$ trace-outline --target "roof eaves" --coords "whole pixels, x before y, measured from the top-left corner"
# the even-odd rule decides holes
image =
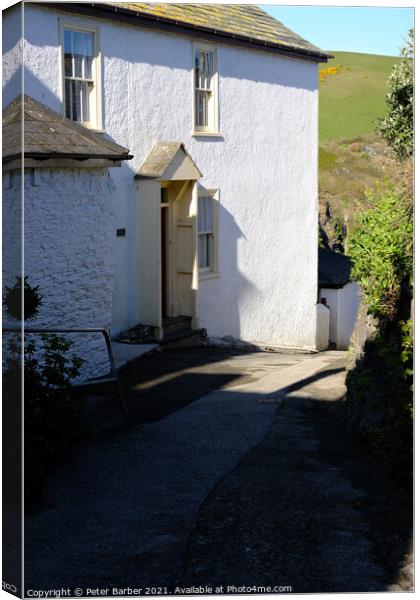
[[[121,155],[99,154],[91,153],[87,154],[71,153],[49,152],[42,153],[38,152],[32,152],[24,152],[24,158],[26,159],[31,158],[40,161],[45,161],[51,159],[68,159],[80,161],[80,162],[92,159],[103,159],[115,162],[119,162],[125,160],[131,160],[134,155],[126,154]],[[9,155],[3,157],[3,164],[6,164],[15,160],[22,158],[22,153],[17,153]]]
[[[208,27],[191,23],[176,20],[161,16],[116,6],[114,4],[98,3],[56,2],[53,7],[67,11],[98,16],[109,17],[111,14],[119,20],[140,26],[157,27],[162,30],[181,33],[189,35],[193,32],[198,37],[211,37],[228,41],[237,45],[257,47],[295,58],[305,59],[314,62],[327,62],[330,57],[327,53],[308,49],[287,44],[279,44]],[[47,2],[38,3],[45,6],[51,5]]]

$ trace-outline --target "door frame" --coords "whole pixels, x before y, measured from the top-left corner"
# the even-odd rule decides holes
[[[198,269],[198,251],[197,228],[198,186],[197,182],[193,180],[185,180],[176,193],[171,193],[171,181],[161,182],[161,189],[168,189],[167,201],[161,204],[162,209],[167,209],[167,227],[166,232],[167,236],[166,255],[166,298],[167,316],[177,316],[181,315],[178,281],[178,246],[179,242],[178,231],[180,225],[176,217],[176,203],[185,200],[184,196],[188,193],[188,216],[191,220],[192,250],[191,273],[191,318],[193,327],[197,326]],[[161,283],[161,301],[163,306],[163,287]],[[162,252],[162,242],[160,238],[160,252]],[[160,264],[162,265],[163,256],[160,256]],[[163,229],[160,223],[160,232]],[[162,212],[159,217],[162,218]]]

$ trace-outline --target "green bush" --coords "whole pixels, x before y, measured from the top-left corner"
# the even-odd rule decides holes
[[[401,474],[411,473],[412,463],[413,392],[412,388],[413,362],[413,344],[412,323],[410,319],[412,292],[413,266],[413,218],[411,202],[400,194],[388,183],[367,192],[370,208],[359,213],[348,241],[349,253],[353,261],[352,277],[360,283],[367,312],[376,317],[379,325],[376,336],[364,345],[354,367],[347,375],[348,401],[352,424],[363,437],[367,438],[372,447],[386,457],[392,467]]]
[[[411,204],[389,184],[379,184],[376,190],[368,190],[365,194],[370,206],[369,210],[362,210],[357,214],[354,226],[348,240],[348,251],[353,261],[352,277],[361,285],[369,313],[380,318],[394,319],[397,314],[404,282],[411,282],[413,269],[413,218]]]
[[[9,340],[3,376],[3,401],[6,408],[13,408],[13,403],[20,402],[22,366],[22,351],[23,356],[24,391],[25,471],[25,495],[28,500],[38,499],[43,493],[46,470],[52,461],[60,458],[71,443],[82,433],[81,408],[80,402],[71,397],[68,392],[71,383],[79,374],[83,360],[76,354],[71,352],[73,343],[58,335],[46,334],[40,336],[40,341],[33,336],[25,335],[24,344],[19,334],[14,334]],[[23,291],[26,318],[32,318],[37,315],[41,298],[36,287],[31,286],[25,276]],[[11,318],[18,318],[22,296],[22,279],[18,278],[16,285],[12,288],[7,288],[4,303]]]
[[[393,148],[400,160],[412,155],[413,151],[414,136],[413,123],[413,78],[414,64],[413,60],[414,52],[414,30],[410,29],[408,44],[401,52],[402,60],[394,66],[388,81],[389,91],[387,95],[386,100],[389,110],[388,114],[384,119],[379,122],[378,129],[379,133],[384,137]]]

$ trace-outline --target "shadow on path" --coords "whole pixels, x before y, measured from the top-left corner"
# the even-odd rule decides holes
[[[34,589],[161,586],[222,585],[292,586],[294,592],[379,591],[389,588],[399,570],[410,540],[411,514],[407,491],[396,488],[383,467],[353,446],[340,417],[344,358],[331,353],[313,359],[264,355],[240,357],[219,365],[217,360],[197,365],[205,356],[173,357],[168,361],[152,360],[139,378],[134,372],[125,379],[132,406],[138,401],[138,424],[129,429],[107,433],[74,450],[71,460],[51,474],[49,502],[29,516],[25,522],[26,586]],[[227,387],[207,393],[219,377],[228,379]],[[188,395],[188,381],[194,391]]]
[[[410,549],[412,530],[412,514],[411,491],[393,480],[385,465],[355,445],[346,430],[342,401],[322,400],[322,395],[315,400],[287,397],[291,393],[342,372],[342,367],[322,371],[280,391],[283,398],[269,432],[212,491],[201,507],[196,527],[190,537],[181,568],[174,580],[172,588],[196,585],[224,586],[224,592],[229,591],[229,586],[291,586],[294,593],[345,592],[372,592],[385,591],[397,581]]]

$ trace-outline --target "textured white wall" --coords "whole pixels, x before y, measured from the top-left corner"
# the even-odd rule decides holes
[[[327,307],[322,304],[316,304],[317,316],[317,324],[316,345],[316,349],[320,351],[327,350],[329,345],[329,339],[330,317],[330,311]]]
[[[135,160],[111,172],[115,184],[116,227],[126,227],[127,234],[116,247],[116,272],[113,295],[113,332],[137,323],[138,315],[139,258],[138,253],[138,199],[132,177],[157,140],[182,140],[204,175],[201,183],[206,187],[220,189],[219,278],[201,282],[199,294],[199,322],[214,336],[227,335],[278,346],[315,346],[317,275],[317,64],[304,61],[288,59],[266,52],[241,49],[220,45],[218,51],[221,138],[192,138],[192,40],[94,19],[100,30],[104,77],[104,129],[118,142],[130,148]],[[25,87],[27,93],[56,109],[61,105],[60,81],[59,20],[64,14],[52,9],[26,6]]]
[[[348,349],[351,336],[353,332],[357,317],[360,301],[360,288],[358,283],[354,282],[348,282],[339,292],[339,304],[338,319],[337,342],[337,349]]]
[[[115,221],[114,216],[114,187],[106,169],[86,169],[36,170],[35,182],[31,172],[25,172],[24,213],[25,274],[32,285],[38,285],[43,299],[38,317],[27,325],[35,327],[110,327],[112,315],[112,293],[114,274]],[[110,370],[104,341],[100,334],[72,335],[71,339],[76,342],[75,350],[86,362],[82,371],[83,376],[98,376]],[[10,189],[3,189],[3,207],[7,215],[16,215],[15,205],[20,191],[18,177]],[[20,233],[12,230],[5,240],[6,273],[4,285],[14,282],[14,277],[20,273],[14,271],[13,250],[6,245],[9,237]]]
[[[349,282],[343,288],[337,289],[332,289],[322,288],[320,291],[320,298],[326,298],[328,306],[330,310],[330,342],[335,343],[340,351],[348,349],[352,333],[356,322],[360,299],[360,290],[359,285],[355,282]]]
[[[4,292],[5,286],[13,286],[16,281],[16,277],[21,276],[22,260],[22,179],[21,174],[17,171],[9,173],[4,173],[2,180],[2,238],[3,242],[2,255],[2,283]]]
[[[22,82],[22,61],[23,51],[22,36],[21,32],[22,28],[22,4],[10,9],[8,14],[2,19],[2,84],[3,106],[8,104],[21,92]]]
[[[330,310],[329,338],[329,342],[337,344],[337,321],[338,315],[339,289],[332,289],[322,288],[319,295],[320,299],[325,298],[327,305]]]

